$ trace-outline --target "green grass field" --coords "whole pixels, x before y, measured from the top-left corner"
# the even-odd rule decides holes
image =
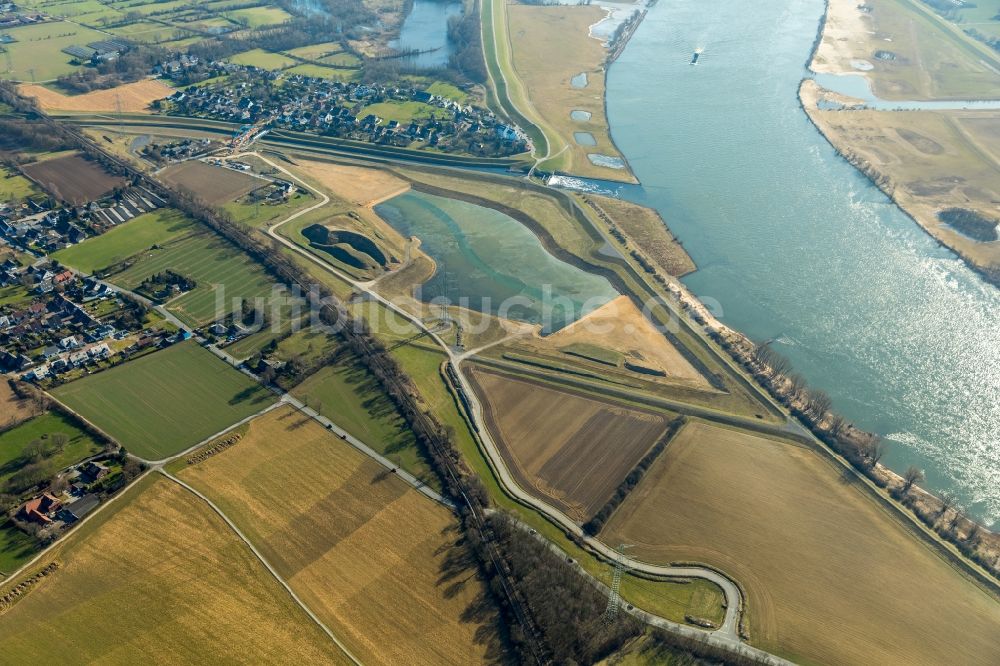
[[[55,253],[52,257],[64,264],[85,272],[92,273],[122,261],[141,251],[149,249],[154,245],[166,243],[183,235],[196,231],[198,228],[195,222],[178,211],[161,209],[140,216],[101,235]]]
[[[105,34],[76,24],[65,22],[51,22],[30,26],[26,26],[0,31],[11,36],[18,41],[3,46],[10,55],[10,70],[6,67],[6,60],[0,65],[2,77],[22,81],[48,81],[75,71],[79,68],[69,63],[73,58],[60,50],[72,45],[82,45],[107,38]]]
[[[286,56],[265,51],[261,49],[253,49],[228,58],[229,61],[233,63],[248,66],[253,66],[265,69],[273,70],[282,69],[295,65],[296,61]]]
[[[269,25],[284,23],[290,19],[292,16],[279,7],[273,7],[262,6],[235,10],[226,13],[225,16],[236,23],[253,28]]]
[[[9,522],[0,525],[0,581],[1,581],[27,562],[38,552],[39,546],[36,541],[11,523]]]
[[[361,60],[356,56],[349,53],[339,53],[337,54],[329,55],[319,60],[320,63],[342,67],[355,68],[361,65]]]
[[[51,437],[57,433],[65,434],[68,439],[62,451],[41,459],[36,464],[41,474],[51,475],[68,466],[100,451],[102,446],[63,415],[50,412],[30,419],[13,428],[0,434],[0,492],[12,492],[11,482],[17,483],[17,474],[30,463],[22,458],[26,448],[30,443],[37,441],[51,445]]]
[[[441,81],[436,81],[427,88],[427,92],[458,102],[464,103],[468,96],[463,91],[452,84]]]
[[[430,485],[436,485],[437,481],[418,449],[413,435],[374,380],[361,366],[347,359],[338,365],[323,367],[292,390],[293,395],[304,400],[308,397],[310,406],[316,408],[319,404],[319,411],[348,432]]]
[[[112,436],[131,452],[148,459],[159,459],[178,453],[271,404],[275,400],[273,395],[193,341],[181,343],[97,374],[63,385],[52,391],[56,398]]]
[[[286,52],[290,55],[309,60],[313,60],[337,53],[343,52],[343,46],[338,42],[326,42],[292,49]]]
[[[170,301],[167,308],[191,327],[198,327],[219,319],[238,306],[240,299],[266,299],[271,296],[274,283],[262,268],[225,240],[208,231],[186,235],[155,250],[144,252],[134,265],[109,277],[110,282],[127,289],[135,289],[143,280],[168,268],[194,280],[197,286],[192,290]],[[222,305],[217,309],[217,299]]]
[[[356,116],[361,119],[370,114],[374,114],[387,121],[394,120],[400,123],[408,123],[415,119],[440,118],[450,118],[452,113],[444,109],[420,102],[412,101],[401,102],[397,101],[388,101],[365,106]]]
[[[360,75],[359,69],[348,69],[334,68],[311,64],[301,64],[286,70],[286,73],[317,78],[322,78],[340,81],[352,81],[358,79]]]
[[[41,195],[41,193],[30,180],[20,175],[0,166],[0,202],[9,202],[15,200]]]

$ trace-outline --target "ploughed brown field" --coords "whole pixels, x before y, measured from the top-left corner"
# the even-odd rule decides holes
[[[1000,664],[1000,601],[972,583],[933,547],[914,536],[892,512],[847,478],[830,458],[810,448],[692,420],[680,431],[605,526],[601,536],[608,543],[631,543],[630,555],[649,562],[698,561],[717,567],[737,579],[746,591],[751,643],[799,663],[860,664]]]
[[[163,180],[171,185],[188,190],[201,199],[210,204],[217,205],[231,202],[262,186],[267,185],[266,181],[234,170],[209,164],[196,160],[190,160],[166,168],[161,173]]]
[[[25,173],[56,198],[68,203],[81,204],[100,198],[109,193],[116,187],[124,185],[125,181],[106,172],[101,166],[78,155],[68,155],[27,165],[22,168]]]
[[[270,562],[291,587],[363,664],[474,664],[491,662],[503,654],[496,629],[497,615],[472,558],[460,541],[459,527],[453,514],[291,407],[281,407],[251,421],[239,442],[197,464],[184,466],[177,474],[216,503]]]
[[[578,522],[585,522],[603,506],[624,478],[663,434],[669,421],[667,416],[558,390],[534,382],[476,367],[466,371],[483,403],[487,424],[500,449],[506,464],[521,486],[559,509]]]

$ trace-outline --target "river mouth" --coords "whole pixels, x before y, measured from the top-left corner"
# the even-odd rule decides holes
[[[375,206],[375,212],[405,237],[419,237],[422,250],[436,262],[437,268],[433,276],[418,289],[418,298],[423,301],[453,305],[518,321],[540,325],[544,334],[556,331],[612,300],[619,294],[606,279],[559,260],[546,251],[537,236],[517,221],[502,212],[468,202],[412,191]]]

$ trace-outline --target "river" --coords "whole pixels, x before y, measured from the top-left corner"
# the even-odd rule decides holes
[[[656,4],[608,75],[608,111],[613,137],[643,185],[621,188],[623,196],[658,209],[700,267],[684,280],[697,295],[720,304],[722,320],[758,340],[773,339],[811,385],[828,391],[837,409],[861,427],[883,434],[891,447],[886,462],[898,470],[912,463],[926,470],[929,489],[954,492],[964,506],[988,525],[1000,525],[1000,290],[987,285],[951,252],[941,248],[851,166],[838,157],[799,108],[796,94],[824,7],[822,0],[773,0],[769,2],[673,0]],[[695,48],[705,49],[696,65],[689,64]]]
[[[447,34],[448,19],[462,14],[462,2],[452,2],[448,0],[414,0],[411,10],[401,27],[399,39],[392,42],[390,46],[397,49],[416,49],[421,52],[406,59],[407,63],[421,69],[446,66],[453,50]]]

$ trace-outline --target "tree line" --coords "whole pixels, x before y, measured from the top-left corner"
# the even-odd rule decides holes
[[[678,416],[669,423],[665,432],[650,451],[644,456],[617,487],[615,492],[601,508],[583,527],[586,533],[593,536],[599,534],[604,525],[629,494],[639,483],[649,468],[665,449],[670,441],[686,421],[685,416]]]

